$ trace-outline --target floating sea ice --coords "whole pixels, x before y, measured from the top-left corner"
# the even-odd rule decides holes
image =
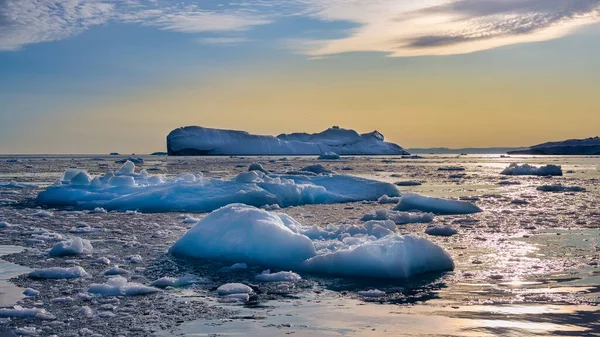
[[[212,283],[210,280],[203,278],[198,277],[194,275],[188,274],[181,277],[163,277],[151,283],[152,286],[160,288],[173,287],[182,287],[193,284],[208,284]]]
[[[189,179],[181,179],[181,175],[171,178],[130,173],[130,167],[122,172],[113,173],[109,172],[102,176],[93,178],[89,185],[72,184],[68,181],[50,186],[38,194],[36,202],[41,205],[73,206],[86,209],[135,210],[146,212],[166,212],[170,211],[195,212],[208,212],[229,204],[239,202],[256,206],[275,205],[282,207],[309,204],[325,204],[372,200],[376,200],[384,194],[393,197],[399,195],[398,189],[392,184],[350,176],[333,174],[321,165],[313,165],[302,170],[285,174],[266,174],[261,171],[242,172],[233,179],[206,178],[194,174],[194,182]],[[64,173],[66,178],[72,175]]]
[[[53,213],[48,211],[42,211],[44,210],[31,214],[31,216],[40,217],[52,217],[53,215]]]
[[[45,309],[31,308],[24,308],[20,306],[15,306],[12,308],[0,308],[0,318],[29,318],[38,316],[40,314],[46,313]]]
[[[43,269],[34,270],[28,274],[30,278],[51,279],[73,279],[88,276],[88,273],[81,267],[77,266],[67,268],[55,267]]]
[[[553,185],[543,185],[536,188],[538,191],[549,192],[585,192],[586,190],[585,188],[577,186],[573,186]]]
[[[104,275],[108,276],[119,275],[124,275],[129,274],[129,271],[126,270],[117,266],[115,266],[109,269],[104,272]]]
[[[3,221],[0,221],[0,228],[9,228],[13,226],[7,222]]]
[[[290,271],[283,271],[275,273],[271,273],[269,269],[268,269],[259,274],[255,276],[256,281],[267,282],[296,282],[301,280],[301,276],[297,274]]]
[[[88,288],[88,292],[94,294],[102,296],[133,296],[150,294],[161,291],[160,289],[143,285],[138,283],[128,282],[127,279],[121,276],[117,276],[107,280],[107,282],[103,284],[93,284]]]
[[[326,152],[320,155],[319,154],[318,160],[335,160],[340,159],[340,156],[337,154],[333,152]]]
[[[211,213],[192,228],[170,248],[170,253],[181,256],[226,261],[238,261],[283,269],[345,276],[389,278],[406,278],[415,274],[436,271],[452,270],[454,266],[452,259],[441,247],[425,239],[394,234],[395,224],[391,220],[370,221],[362,225],[344,225],[321,228],[303,226],[288,215],[277,213],[270,213],[248,205],[232,204]]]
[[[371,289],[373,290],[363,291],[359,291],[358,294],[363,297],[368,298],[378,298],[386,296],[386,292],[376,289]]]
[[[39,188],[39,186],[34,184],[20,183],[13,181],[9,181],[11,182],[5,183],[0,182],[0,188],[20,189],[34,189]]]
[[[98,207],[94,208],[95,209],[89,211],[88,213],[91,214],[100,214],[107,213],[107,209],[106,211],[105,209],[100,207]]]
[[[172,254],[205,259],[225,260],[232,262],[243,261],[243,262],[267,266],[282,267],[299,264],[303,261],[315,255],[315,250],[311,240],[305,236],[293,232],[285,225],[280,217],[266,211],[240,204],[231,204],[211,213],[200,221],[169,248]]]
[[[89,255],[93,252],[93,248],[89,240],[82,239],[77,237],[71,240],[67,241],[60,242],[54,245],[50,251],[49,250],[49,255],[58,257],[83,254]]]
[[[247,264],[245,263],[236,263],[231,266],[230,265],[230,269],[234,270],[247,269]]]
[[[439,225],[441,226],[432,226],[428,227],[425,231],[426,234],[434,236],[450,236],[454,235],[458,233],[458,230],[451,226],[443,226]]]
[[[370,241],[360,245],[316,256],[304,262],[302,266],[304,270],[317,273],[342,276],[386,278],[394,279],[407,278],[413,275],[436,271],[454,270],[454,264],[452,258],[439,246],[426,239],[408,235],[404,236],[389,235],[375,241]]]
[[[420,223],[427,223],[433,221],[434,217],[434,213],[412,212],[391,211],[383,210],[376,210],[375,213],[368,213],[364,215],[361,219],[361,221],[380,220],[391,220],[397,224]]]
[[[219,298],[218,301],[222,303],[243,303],[248,302],[250,297],[249,294],[245,293],[239,293],[237,294],[225,295]]]
[[[23,291],[23,295],[30,297],[34,297],[39,295],[40,292],[37,290],[31,288],[27,288]]]
[[[253,292],[252,288],[244,284],[238,283],[227,283],[217,288],[217,294],[221,296],[227,295],[238,294],[249,294]]]
[[[427,197],[414,194],[404,194],[401,198],[399,203],[393,210],[406,211],[416,210],[424,212],[430,212],[436,214],[442,214],[446,215],[453,214],[467,214],[481,212],[482,210],[474,204],[468,202],[451,200],[431,197]]]
[[[384,195],[377,200],[379,204],[396,204],[400,201],[400,197],[390,197],[386,195]]]
[[[527,164],[519,165],[516,163],[512,163],[499,174],[506,175],[524,175],[547,176],[562,176],[563,174],[561,167],[556,165],[548,165],[539,167]]]

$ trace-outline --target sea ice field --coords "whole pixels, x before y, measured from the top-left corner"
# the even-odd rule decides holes
[[[600,156],[537,156],[495,155],[349,156],[331,156],[197,157],[74,155],[0,156],[0,334],[39,336],[521,336],[600,336],[600,242]]]

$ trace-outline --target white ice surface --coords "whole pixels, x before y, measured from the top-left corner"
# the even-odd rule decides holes
[[[192,126],[175,129],[167,137],[167,146],[170,154],[223,155],[319,155],[323,153],[332,152],[341,155],[398,155],[409,154],[396,144],[385,142],[383,135],[376,131],[360,135],[356,131],[334,127],[317,134],[296,133],[292,134],[283,134],[276,137],[255,135],[242,131],[216,129]]]
[[[524,175],[547,176],[562,176],[563,174],[562,170],[560,166],[550,164],[543,166],[535,166],[527,164],[520,165],[513,163],[506,168],[500,174],[507,175]]]
[[[182,287],[193,284],[208,284],[212,282],[208,280],[194,275],[188,274],[181,277],[163,277],[151,283],[151,287],[152,286],[160,288],[173,287]]]
[[[301,276],[293,272],[289,271],[284,271],[273,273],[268,269],[262,272],[262,273],[255,276],[255,280],[262,282],[296,282],[301,280]]]
[[[76,266],[67,268],[55,267],[35,270],[29,273],[29,277],[33,278],[48,279],[72,279],[89,276],[88,274],[82,267]]]
[[[425,239],[411,236],[400,236],[395,233],[395,223],[389,220],[369,221],[361,225],[331,225],[325,228],[302,225],[286,214],[274,213],[246,205],[232,204],[213,212],[201,220],[170,248],[171,253],[181,256],[232,262],[236,261],[289,270],[358,277],[405,278],[423,272],[452,270],[454,266],[452,259],[442,248]]]
[[[103,284],[92,284],[88,289],[88,293],[104,296],[132,296],[149,294],[161,291],[160,289],[143,285],[138,283],[128,282],[127,279],[121,276],[116,276],[108,280]]]
[[[93,253],[93,248],[89,240],[83,239],[76,237],[71,240],[67,241],[60,242],[54,245],[49,252],[50,257],[51,256],[59,257],[66,256],[83,254],[87,255]]]
[[[246,285],[239,283],[227,283],[217,288],[217,291],[218,295],[222,296],[236,294],[248,294],[253,292],[252,288]]]
[[[475,205],[469,202],[444,199],[431,197],[427,197],[414,194],[404,194],[401,198],[399,204],[393,209],[400,211],[418,211],[444,215],[455,214],[467,214],[481,212],[482,210]]]
[[[383,195],[398,196],[400,191],[392,184],[350,176],[331,174],[318,175],[305,173],[287,174],[273,174],[267,175],[260,171],[243,172],[232,179],[209,178],[188,174],[170,178],[131,173],[132,163],[126,162],[126,169],[121,169],[116,173],[110,172],[100,177],[95,177],[89,185],[75,184],[63,180],[39,193],[36,200],[39,205],[62,206],[74,206],[87,209],[126,210],[135,210],[149,212],[185,211],[196,212],[208,212],[231,203],[243,203],[255,206],[276,205],[283,207],[308,204],[324,204],[371,200],[376,200]],[[41,211],[34,215],[42,216]],[[65,177],[71,176],[65,173]]]

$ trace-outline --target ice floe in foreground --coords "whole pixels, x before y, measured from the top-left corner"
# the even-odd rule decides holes
[[[469,202],[444,199],[431,197],[427,197],[414,194],[404,194],[401,198],[399,204],[393,209],[399,211],[418,211],[444,215],[457,214],[464,214],[477,213],[482,211],[479,207]]]
[[[540,167],[527,164],[520,165],[513,163],[506,168],[500,174],[507,175],[523,175],[546,176],[562,176],[563,174],[561,167],[556,165],[548,164],[550,165],[540,166]]]
[[[452,259],[441,247],[425,239],[412,236],[400,236],[393,232],[395,226],[392,221],[371,221],[361,225],[344,225],[321,228],[302,225],[286,214],[268,212],[254,207],[241,204],[232,204],[215,211],[201,220],[169,248],[172,254],[186,257],[219,260],[227,262],[242,262],[283,269],[344,276],[390,278],[406,278],[419,273],[451,270],[455,267]],[[277,277],[268,273],[263,278]],[[281,278],[290,276],[281,274]]]
[[[90,254],[93,252],[93,248],[89,240],[83,239],[77,237],[71,240],[67,241],[60,242],[54,245],[49,252],[49,255],[58,257],[74,255],[85,254]]]
[[[181,277],[163,277],[151,283],[151,286],[160,288],[173,287],[182,287],[194,284],[208,284],[212,282],[204,278],[201,278],[195,275],[188,274]]]
[[[398,189],[392,184],[350,176],[311,171],[308,167],[301,171],[276,174],[269,174],[256,170],[242,173],[232,179],[205,178],[200,174],[183,174],[170,178],[159,175],[150,175],[145,171],[135,174],[135,164],[127,162],[116,172],[109,172],[101,176],[91,177],[84,171],[73,169],[66,171],[58,182],[38,194],[36,201],[40,205],[63,206],[73,206],[93,210],[136,210],[150,212],[186,211],[191,212],[208,212],[231,203],[237,202],[255,206],[276,205],[283,207],[308,204],[326,204],[379,199],[383,194],[392,197],[400,195]]]

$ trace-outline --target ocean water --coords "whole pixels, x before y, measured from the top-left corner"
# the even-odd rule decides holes
[[[256,265],[239,272],[226,271],[226,264],[213,261],[185,260],[172,257],[165,250],[194,224],[182,222],[182,213],[92,213],[72,208],[46,209],[52,216],[42,217],[32,215],[42,210],[33,201],[38,192],[55,181],[66,168],[77,167],[96,175],[120,167],[115,156],[0,156],[0,184],[11,181],[38,185],[38,188],[0,188],[0,219],[13,225],[0,231],[0,255],[5,255],[0,262],[0,305],[43,308],[55,316],[55,320],[25,319],[1,320],[0,331],[26,326],[38,328],[39,335],[79,335],[89,330],[102,335],[265,336],[467,336],[600,335],[598,303],[600,299],[600,248],[598,242],[600,231],[600,157],[551,157],[485,155],[445,156],[426,155],[419,159],[404,159],[396,157],[350,157],[319,163],[334,171],[393,183],[399,181],[420,181],[420,186],[398,187],[402,191],[438,197],[470,200],[485,211],[472,215],[436,216],[434,223],[454,226],[459,234],[449,237],[435,237],[424,234],[427,224],[398,225],[398,232],[426,237],[445,248],[455,261],[456,269],[451,272],[427,274],[406,280],[349,279],[302,274],[303,280],[284,290],[272,284],[257,284],[253,277],[265,268]],[[267,169],[290,170],[318,162],[312,157],[216,157],[177,157],[145,156],[144,168],[168,175],[200,171],[211,177],[231,177],[245,170],[252,162],[262,162]],[[147,285],[162,276],[179,276],[189,273],[210,279],[212,283],[173,289],[145,296],[89,299],[81,296],[92,283],[104,283],[107,278],[103,273],[109,267],[96,262],[100,256],[128,271],[127,280]],[[374,202],[358,202],[346,204],[300,206],[280,209],[303,224],[321,226],[344,223],[359,223],[363,214],[394,207]],[[48,234],[89,239],[94,247],[93,255],[50,259],[45,253],[55,242]],[[563,177],[502,176],[498,173],[512,162],[561,165],[565,173]],[[255,287],[256,295],[246,304],[220,303],[214,289],[225,282],[245,282]],[[30,268],[67,267],[81,265],[91,276],[74,280],[35,280],[24,275]],[[553,193],[538,191],[536,186],[557,184],[584,187],[586,192]],[[359,292],[371,289],[385,291],[385,297],[363,298]],[[23,298],[19,295],[26,286],[39,290],[39,298]],[[84,234],[75,232],[81,222],[100,230]],[[90,317],[82,317],[79,310],[86,305],[93,311]],[[464,171],[439,171],[439,167],[460,166]],[[141,262],[132,262],[133,255],[140,255]],[[184,214],[201,219],[205,214]]]

